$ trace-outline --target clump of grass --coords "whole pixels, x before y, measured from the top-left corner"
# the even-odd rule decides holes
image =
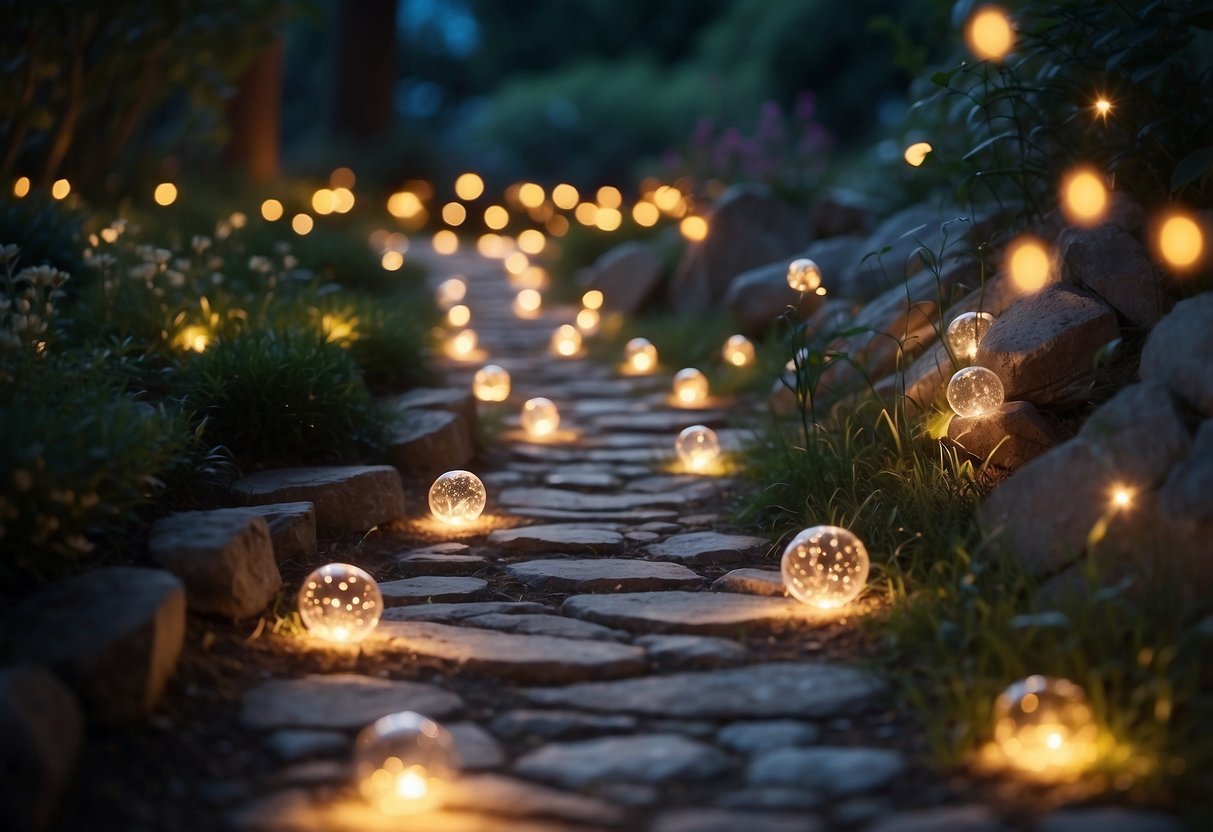
[[[360,369],[368,388],[377,393],[396,392],[425,384],[434,378],[426,360],[429,325],[433,316],[424,314],[423,310],[433,309],[413,292],[384,298],[379,298],[361,294],[344,293],[326,298],[312,313],[314,327],[329,340],[346,348]]]

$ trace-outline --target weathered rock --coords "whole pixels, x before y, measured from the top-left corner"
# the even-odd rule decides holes
[[[268,737],[267,744],[270,749],[279,760],[290,763],[312,758],[344,755],[349,751],[350,739],[344,732],[333,730],[295,729],[284,729],[275,732]]]
[[[1036,828],[1038,832],[1182,832],[1186,827],[1178,818],[1156,812],[1134,810],[1120,807],[1093,807],[1089,808],[1065,808],[1055,810],[1041,818]]]
[[[964,212],[936,209],[923,203],[908,207],[882,221],[860,247],[854,265],[840,276],[840,284],[834,294],[846,298],[862,301],[869,300],[887,288],[898,285],[907,277],[913,276],[922,270],[924,263],[913,253],[922,246],[937,252],[942,244],[941,226],[946,222],[950,223],[948,237],[954,241],[968,229],[968,223],[950,222],[964,215]],[[879,257],[867,255],[879,252]]]
[[[568,597],[561,608],[563,613],[609,626],[647,633],[682,632],[713,635],[734,635],[740,630],[763,629],[789,623],[808,625],[822,622],[822,616],[794,599],[715,592],[660,591],[603,595],[579,595]]]
[[[461,621],[482,615],[501,614],[540,614],[552,612],[549,607],[533,602],[469,602],[465,603],[440,603],[388,608],[384,610],[382,620],[392,620],[403,621],[410,620],[444,622]]]
[[[813,234],[818,242],[846,235],[856,235],[862,238],[869,233],[872,222],[871,209],[868,198],[854,191],[835,188],[815,195],[810,211],[810,224]]]
[[[768,541],[762,538],[746,535],[736,535],[713,532],[691,532],[672,536],[660,543],[645,547],[650,556],[658,559],[675,561],[689,565],[724,563],[741,560],[747,554],[767,545]]]
[[[475,438],[478,421],[476,402],[468,386],[442,388],[416,388],[404,394],[394,397],[388,402],[388,406],[396,411],[423,410],[442,410],[454,413],[463,421],[468,435]]]
[[[447,554],[433,551],[417,550],[399,556],[396,561],[397,565],[407,572],[414,575],[433,575],[437,576],[468,575],[481,571],[488,565],[484,556],[455,553]]]
[[[643,310],[651,299],[660,291],[663,281],[664,267],[660,256],[647,245],[639,242],[626,242],[610,250],[598,258],[590,269],[589,278],[586,282],[586,289],[597,289],[603,292],[603,309],[633,315]]]
[[[446,726],[452,736],[462,771],[478,771],[496,768],[505,761],[505,753],[495,738],[475,722],[456,722]]]
[[[248,506],[247,510],[257,513],[267,522],[275,559],[279,563],[298,557],[308,557],[316,552],[317,544],[316,523],[314,506],[309,502],[292,502],[288,503]]]
[[[1039,406],[1081,400],[1092,380],[1096,355],[1103,346],[1120,336],[1116,316],[1111,308],[1096,296],[1069,284],[1054,284],[1019,300],[993,322],[979,345],[975,363],[993,370],[1001,379],[1007,399],[1023,399]]]
[[[712,585],[712,589],[717,591],[769,596],[784,596],[786,591],[780,571],[750,568],[734,569],[717,579]]]
[[[255,505],[309,500],[314,505],[318,533],[327,535],[362,531],[404,516],[404,495],[399,473],[392,466],[333,466],[324,467],[276,469],[254,474],[239,481],[232,488],[233,497],[242,503]]]
[[[650,828],[654,832],[737,832],[742,829],[748,832],[818,832],[823,828],[820,821],[812,816],[801,813],[789,814],[778,814],[767,812],[757,812],[734,809],[691,808],[665,811],[658,815]]]
[[[558,469],[544,476],[545,485],[561,488],[568,488],[586,490],[609,490],[616,489],[622,484],[622,480],[608,470],[599,469],[595,470],[564,470]]]
[[[979,460],[989,460],[992,465],[1007,470],[1016,470],[1057,444],[1059,436],[1052,423],[1046,420],[1032,404],[1022,401],[1005,402],[997,413],[981,417],[953,416],[948,427],[948,439]]]
[[[872,825],[866,827],[865,832],[939,832],[943,830],[950,832],[1004,832],[1007,828],[987,806],[976,804],[912,810],[888,815],[879,819]]]
[[[576,552],[588,550],[597,554],[617,554],[624,550],[624,538],[618,531],[573,524],[551,524],[496,530],[490,533],[488,540],[489,545],[512,551],[535,552],[561,551]]]
[[[262,730],[284,728],[359,729],[385,715],[404,710],[414,710],[435,719],[443,719],[461,710],[464,704],[459,696],[432,685],[408,681],[390,680],[353,674],[330,675],[271,680],[247,691],[242,698],[240,720],[245,727]]]
[[[434,658],[453,663],[467,671],[506,678],[534,682],[560,683],[595,678],[614,678],[638,673],[644,669],[644,653],[641,648],[610,642],[563,638],[541,635],[527,635],[426,622],[381,621],[377,633],[386,642],[385,649]]]
[[[1204,420],[1199,427],[1189,455],[1172,467],[1159,493],[1160,508],[1173,516],[1208,522],[1213,522],[1213,420]]]
[[[460,778],[448,803],[449,807],[514,817],[549,817],[578,822],[614,825],[624,821],[623,811],[605,801],[582,795],[577,795],[511,778],[493,774],[480,774]]]
[[[705,636],[671,635],[646,635],[635,638],[635,644],[645,648],[649,659],[653,664],[663,669],[685,670],[699,668],[716,667],[741,662],[748,658],[749,652],[744,646],[732,640]]]
[[[1213,292],[1205,292],[1177,303],[1173,310],[1154,327],[1146,341],[1141,357],[1140,376],[1143,381],[1157,381],[1168,387],[1176,397],[1198,410],[1207,418],[1213,417],[1213,362],[1208,360],[1213,351]]]
[[[514,765],[514,770],[524,776],[561,785],[566,788],[579,789],[601,782],[663,783],[673,780],[684,782],[710,779],[726,769],[730,762],[728,756],[711,746],[677,735],[652,734],[643,736],[609,737],[551,743],[522,756]]]
[[[186,607],[185,590],[180,580],[166,571],[129,567],[106,567],[54,584],[12,609],[6,628],[10,658],[49,667],[73,690],[91,721],[110,722],[142,717],[154,709],[178,663],[184,644]]]
[[[873,791],[882,788],[905,772],[906,762],[900,753],[886,749],[838,747],[813,747],[805,748],[789,747],[777,749],[761,754],[752,760],[747,769],[747,782],[753,785],[790,786],[837,797]]]
[[[1175,300],[1168,290],[1162,273],[1154,264],[1143,246],[1132,235],[1115,225],[1108,223],[1092,229],[1073,228],[1064,233],[1059,244],[1068,278],[1092,290],[1135,325],[1146,327],[1154,326],[1171,308]]]
[[[386,606],[400,606],[412,604],[458,602],[470,600],[483,593],[487,587],[487,582],[483,579],[468,577],[431,576],[427,575],[378,584]]]
[[[467,618],[462,621],[469,626],[520,634],[554,636],[565,638],[611,641],[626,641],[629,634],[585,621],[552,614],[515,614],[492,613]]]
[[[908,414],[915,414],[927,411],[939,400],[956,368],[945,342],[938,339],[930,348],[916,359],[903,373],[894,372],[873,386],[873,391],[887,401],[895,395],[903,395]]]
[[[464,420],[454,413],[446,410],[418,410],[401,413],[398,422],[389,431],[387,455],[392,465],[402,472],[421,475],[431,475],[448,470],[462,468],[472,461],[475,455],[473,436]]]
[[[148,549],[151,560],[176,575],[185,584],[188,609],[239,619],[260,613],[276,595],[282,584],[275,557],[267,523],[259,514],[247,509],[219,509],[175,513],[152,524]]]
[[[605,494],[591,494],[555,488],[509,488],[498,494],[499,505],[510,508],[529,507],[582,512],[635,510],[655,506],[683,506],[687,501],[684,495],[676,493],[656,494],[636,494],[625,492]]]
[[[505,712],[496,717],[491,726],[494,733],[508,739],[520,739],[536,737],[548,740],[573,738],[612,733],[632,733],[638,728],[638,720],[633,716],[621,714],[598,715],[564,710],[536,710],[520,709]]]
[[[1125,387],[1088,417],[1077,437],[1092,447],[1099,455],[1110,473],[1137,489],[1151,487],[1161,482],[1172,465],[1189,453],[1192,444],[1185,417],[1164,386],[1152,383],[1140,383]]]
[[[716,739],[717,743],[737,752],[747,754],[764,753],[776,748],[811,745],[816,742],[820,734],[820,730],[815,724],[794,720],[736,721],[719,730]]]
[[[56,815],[76,764],[83,738],[83,718],[74,696],[48,670],[33,666],[20,666],[0,670],[0,769],[5,775],[0,781],[0,806],[7,828],[15,830],[37,830],[49,828]]]
[[[628,713],[652,716],[685,718],[736,719],[794,718],[821,719],[852,713],[868,704],[884,690],[876,678],[854,667],[842,665],[795,663],[771,663],[732,669],[689,672],[618,681],[577,684],[555,689],[528,689],[525,694],[532,703],[612,713]]]
[[[701,576],[680,564],[615,558],[595,559],[548,559],[511,564],[506,570],[507,574],[532,589],[551,592],[627,592],[694,587],[705,583]]]
[[[812,809],[820,806],[823,800],[821,796],[791,788],[758,786],[742,788],[727,792],[717,797],[714,802],[717,806],[735,808],[771,810],[772,809]]]
[[[670,284],[670,298],[675,310],[682,314],[700,313],[714,307],[724,295],[730,282],[746,270],[790,256],[805,248],[811,240],[808,222],[798,211],[758,187],[731,188],[717,203],[709,219],[709,235],[703,242],[690,246],[676,270]]]

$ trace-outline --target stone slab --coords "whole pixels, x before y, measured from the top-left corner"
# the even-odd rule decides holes
[[[786,592],[781,573],[777,571],[752,568],[744,568],[730,571],[713,582],[712,589],[718,591],[778,597],[786,596]]]
[[[316,553],[317,541],[315,511],[312,503],[304,501],[285,503],[249,506],[248,509],[261,515],[268,525],[275,558],[278,563],[297,558],[307,557]]]
[[[662,542],[648,546],[646,550],[651,557],[680,562],[688,565],[711,564],[735,562],[767,545],[768,541],[762,538],[746,535],[724,534],[712,531],[705,531],[673,535]]]
[[[592,551],[597,554],[615,554],[623,551],[624,537],[617,531],[574,524],[547,524],[492,531],[488,539],[489,545],[512,551],[537,552],[565,551],[570,552]]]
[[[305,728],[350,730],[359,729],[383,716],[403,710],[414,710],[435,719],[442,719],[462,710],[463,700],[457,695],[432,685],[417,682],[385,679],[354,674],[335,674],[271,680],[245,692],[241,702],[240,721],[245,727],[254,729]]]
[[[471,600],[484,593],[488,585],[486,580],[470,577],[423,575],[405,579],[380,583],[379,588],[382,594],[385,606],[400,606],[412,604],[458,602]]]
[[[274,469],[253,474],[237,482],[232,488],[232,497],[241,504],[258,505],[306,501],[314,504],[318,534],[331,535],[365,531],[403,516],[405,512],[403,489],[399,473],[392,466],[338,466]]]
[[[827,620],[819,612],[793,599],[718,592],[657,591],[606,595],[578,595],[567,598],[562,607],[565,614],[613,627],[648,633],[679,632],[712,635],[735,635],[738,631],[768,628],[790,623],[807,626]]]
[[[514,771],[523,776],[552,783],[571,789],[581,789],[603,782],[622,782],[651,784],[673,781],[684,782],[710,779],[722,773],[730,764],[729,757],[714,747],[679,735],[667,734],[637,736],[609,737],[551,743],[524,755],[514,763]]]
[[[519,562],[506,567],[506,571],[512,578],[535,590],[553,592],[628,592],[701,586],[705,581],[701,576],[680,564],[617,558],[599,558],[595,559],[549,559]]]
[[[534,614],[551,613],[551,608],[535,602],[515,602],[481,601],[479,602],[426,604],[385,609],[381,620],[450,622],[466,620],[473,617],[491,614]]]
[[[655,635],[644,635],[635,639],[635,644],[645,648],[650,661],[659,668],[680,670],[720,666],[739,663],[749,658],[749,651],[740,643],[727,639],[705,636],[683,635]]]
[[[899,752],[879,748],[817,747],[804,748],[790,747],[777,749],[759,755],[747,766],[746,781],[752,785],[789,786],[838,797],[870,792],[884,787],[906,771],[906,761]]]

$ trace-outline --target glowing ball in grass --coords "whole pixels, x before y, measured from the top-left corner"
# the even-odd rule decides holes
[[[354,565],[343,563],[330,563],[313,571],[305,578],[298,595],[298,607],[302,623],[312,635],[324,640],[337,643],[357,643],[367,637],[377,626],[383,607],[382,597],[376,581],[365,571]]]
[[[801,258],[792,261],[788,266],[787,277],[788,285],[795,291],[805,294],[816,291],[822,284],[822,276],[819,267],[813,260],[806,258]]]
[[[527,401],[523,406],[520,419],[523,430],[532,438],[544,438],[553,435],[560,424],[560,414],[555,404],[549,399],[542,397],[535,397]]]
[[[551,341],[551,349],[554,354],[563,357],[571,357],[577,355],[582,346],[582,336],[580,331],[575,327],[569,324],[563,324],[554,331]]]
[[[726,340],[722,352],[723,357],[726,362],[737,367],[746,366],[753,362],[755,355],[755,349],[753,343],[743,335],[737,334],[731,336]]]
[[[476,352],[478,341],[477,333],[471,329],[464,329],[452,335],[448,341],[447,351],[450,356],[459,359],[466,359]]]
[[[855,599],[863,589],[868,579],[870,564],[868,553],[862,541],[850,531],[836,526],[822,525],[802,530],[785,548],[781,561],[781,573],[785,587],[791,595],[803,603],[825,609],[837,608]]]
[[[448,310],[453,306],[460,303],[465,299],[467,292],[467,285],[460,277],[451,277],[439,284],[435,291],[435,303],[440,309]]]
[[[478,400],[488,402],[499,402],[504,401],[508,398],[511,387],[511,376],[504,368],[494,364],[489,364],[477,371],[473,379],[473,392]]]
[[[673,381],[673,395],[680,404],[689,405],[702,403],[707,399],[709,391],[709,383],[705,374],[695,368],[685,368],[675,375]]]
[[[956,414],[963,417],[982,417],[990,415],[998,411],[1005,401],[1003,385],[997,374],[985,367],[973,366],[958,370],[949,381],[946,393],[949,404]]]
[[[997,699],[994,706],[994,741],[1006,764],[1032,775],[1047,778],[1062,777],[1079,773],[1094,762],[1097,752],[1097,730],[1087,697],[1080,686],[1066,679],[1034,675],[1011,684]]]
[[[630,371],[637,373],[649,373],[657,366],[658,356],[656,348],[651,342],[644,338],[637,337],[630,340],[625,344],[624,355],[625,364]]]
[[[956,317],[947,327],[946,336],[948,346],[956,357],[964,360],[971,361],[976,357],[977,350],[983,337],[994,320],[994,316],[986,312],[966,312]]]
[[[444,473],[436,479],[429,490],[428,499],[431,512],[436,519],[451,525],[465,525],[473,522],[480,517],[486,505],[486,493],[484,485],[478,476],[466,470],[455,470]]]
[[[355,740],[353,755],[355,782],[364,799],[383,813],[394,816],[411,815],[440,808],[446,799],[451,782],[459,775],[459,762],[452,735],[439,724],[414,712],[400,712],[380,718],[360,732]]]
[[[709,468],[720,456],[720,444],[716,433],[711,429],[702,425],[693,425],[681,431],[675,443],[675,449],[680,460],[686,469],[698,472]]]

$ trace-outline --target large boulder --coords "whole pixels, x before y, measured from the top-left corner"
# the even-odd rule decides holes
[[[616,246],[599,257],[590,268],[585,283],[586,289],[597,289],[603,293],[603,306],[605,310],[631,314],[641,312],[661,289],[664,275],[664,265],[660,256],[649,246],[639,242],[631,241]]]
[[[256,473],[239,481],[232,486],[232,496],[236,501],[249,505],[307,501],[314,504],[318,533],[330,535],[364,531],[375,526],[390,522],[404,515],[404,494],[399,472],[393,466],[331,466],[276,469]]]
[[[1143,349],[1139,376],[1144,380],[1155,380],[1167,386],[1174,395],[1198,410],[1206,417],[1213,417],[1213,344],[1213,292],[1206,292],[1179,302],[1152,330]]]
[[[464,420],[454,413],[446,410],[413,410],[399,414],[395,425],[390,429],[387,448],[388,458],[394,466],[402,472],[430,476],[449,470],[465,467],[475,456],[474,438]]]
[[[7,649],[12,659],[48,666],[75,692],[90,719],[111,722],[140,717],[153,711],[178,663],[184,644],[186,612],[185,588],[179,579],[163,570],[128,567],[105,567],[53,585],[14,607],[6,623]]]
[[[947,436],[951,442],[969,454],[994,466],[1006,470],[1015,470],[1056,445],[1059,439],[1056,428],[1030,403],[1021,401],[1005,402],[997,413],[978,417],[954,416],[949,423]]]
[[[469,387],[429,388],[416,388],[408,392],[391,398],[385,402],[388,408],[397,412],[415,410],[436,410],[454,412],[464,423],[468,435],[474,437],[478,426],[478,418],[476,401]]]
[[[1145,249],[1138,240],[1118,226],[1108,223],[1092,229],[1070,229],[1063,234],[1059,244],[1067,277],[1096,293],[1131,322],[1142,327],[1154,326],[1171,308],[1175,300],[1168,290],[1163,274],[1154,264]]]
[[[249,509],[236,508],[207,511],[178,512],[158,521],[152,526],[149,544],[150,559],[179,577],[185,583],[189,610],[240,619],[260,613],[275,597],[282,584],[267,523],[261,515]]]
[[[54,819],[76,763],[83,737],[83,717],[72,693],[45,669],[33,666],[20,666],[0,671],[0,782],[0,808],[8,828],[17,832],[47,829]]]
[[[246,508],[260,515],[266,522],[270,534],[275,560],[279,563],[298,557],[306,557],[315,553],[317,548],[316,522],[314,506],[309,501],[251,506]]]
[[[818,240],[847,236],[865,236],[871,231],[872,213],[868,199],[857,192],[834,188],[821,194],[815,198],[810,209],[809,223],[814,237]]]
[[[674,309],[683,314],[702,313],[715,307],[724,296],[731,281],[744,271],[791,256],[805,248],[812,239],[808,221],[798,210],[776,198],[766,190],[754,187],[730,188],[716,205],[709,219],[709,232],[706,239],[689,247],[674,273],[669,291]]]

